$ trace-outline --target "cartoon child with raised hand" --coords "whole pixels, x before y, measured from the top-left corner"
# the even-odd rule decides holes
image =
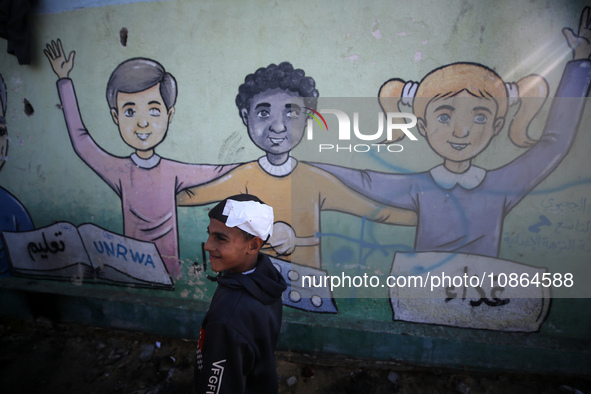
[[[57,86],[70,138],[76,154],[112,188],[121,199],[122,203],[125,236],[155,243],[171,276],[177,279],[180,275],[177,220],[175,195],[184,189],[206,183],[226,173],[234,167],[183,163],[163,158],[155,153],[155,149],[165,138],[173,116],[177,93],[176,79],[156,61],[144,58],[134,58],[121,63],[112,73],[107,86],[107,99],[114,123],[118,126],[121,137],[126,144],[136,151],[128,157],[119,157],[108,153],[98,146],[83,124],[72,80],[68,77],[73,68],[75,52],[66,57],[60,40],[50,43],[44,51],[58,77]]]
[[[474,254],[492,257],[498,257],[504,218],[521,200],[556,168],[568,152],[574,140],[583,111],[591,80],[590,46],[591,24],[588,7],[583,11],[578,34],[569,29],[563,30],[575,59],[567,64],[550,110],[544,130],[538,142],[527,137],[527,127],[539,109],[548,93],[547,84],[541,76],[526,76],[515,84],[507,84],[490,68],[475,63],[456,63],[437,68],[424,77],[419,84],[396,79],[389,80],[381,87],[379,95],[386,112],[397,112],[399,102],[410,104],[417,119],[417,128],[433,151],[443,159],[443,164],[424,172],[412,174],[396,174],[352,169],[326,164],[315,165],[331,173],[354,190],[378,202],[414,211],[418,216],[415,246],[416,252],[444,252]],[[487,148],[492,139],[503,129],[510,104],[520,104],[509,128],[509,136],[516,145],[530,148],[518,158],[499,168],[490,171],[473,165],[472,161]]]

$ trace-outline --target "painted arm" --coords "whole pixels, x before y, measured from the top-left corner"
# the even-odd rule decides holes
[[[357,188],[356,177],[362,172],[355,170],[332,166],[335,172],[343,171],[342,179],[349,182],[340,182],[341,177],[336,177],[327,172],[310,166],[311,163],[301,163],[300,172],[300,177],[291,180],[291,188],[312,198],[307,200],[306,205],[302,205],[298,198],[292,202],[291,209],[295,212],[311,211],[316,212],[316,216],[320,216],[320,211],[337,211],[361,217],[365,217],[370,220],[382,223],[410,226],[417,225],[417,216],[415,212],[378,203],[369,199],[351,189],[367,191],[367,188],[361,187]],[[295,248],[299,246],[311,246],[319,244],[318,238],[304,234],[297,234],[293,226],[299,227],[297,218],[293,217],[295,223],[274,223],[273,235],[268,242],[279,255],[288,255],[294,252]],[[394,193],[385,193],[389,196]]]
[[[259,179],[250,172],[254,167],[259,165],[255,163],[246,163],[239,165],[235,165],[225,166],[233,168],[240,167],[213,181],[200,186],[194,187],[180,191],[176,198],[177,206],[198,206],[220,201],[235,194],[248,193],[250,184],[255,190],[265,188],[264,179]],[[273,235],[263,249],[265,252],[270,246],[278,255],[287,255],[291,254],[296,246],[293,241],[295,240],[295,233],[289,224],[280,221],[274,222]]]
[[[591,62],[589,58],[591,54],[591,29],[590,8],[586,7],[582,12],[578,33],[574,33],[570,28],[562,29],[568,44],[572,49],[574,60],[567,64],[553,100],[543,134],[534,147],[508,165],[489,174],[493,182],[502,182],[508,189],[515,188],[507,191],[508,195],[506,205],[506,212],[510,210],[530,191],[546,178],[560,163],[568,153],[573,143],[580,124],[591,82]]]
[[[320,179],[321,190],[320,195],[320,210],[325,211],[337,211],[346,213],[361,217],[365,217],[370,220],[386,224],[412,226],[417,225],[417,217],[416,212],[378,203],[350,189],[343,183],[327,172],[316,170],[317,175]]]
[[[227,188],[222,180],[220,185],[217,188],[219,193],[215,196],[214,187],[208,185],[238,166],[239,164],[220,165],[198,164],[177,163],[178,167],[176,172],[177,182],[176,190],[177,196],[177,203],[185,197],[190,202],[182,205],[203,205],[198,203],[190,204],[192,196],[196,202],[198,196],[203,197],[201,192],[196,190],[193,191],[189,188],[194,188],[202,185],[202,188],[208,188],[209,192],[208,199],[212,202],[219,201],[212,198],[219,197],[221,192],[219,189]],[[219,199],[220,200],[230,195],[229,194]]]
[[[362,195],[378,203],[417,212],[418,210],[418,204],[415,198],[413,198],[415,187],[413,183],[413,176],[406,174],[391,174],[367,170],[362,170],[354,169],[323,163],[308,163],[331,174],[349,188]]]
[[[60,99],[70,139],[76,154],[120,195],[120,191],[117,185],[117,178],[108,176],[109,172],[114,175],[118,172],[112,170],[114,166],[113,160],[119,159],[101,149],[92,138],[83,123],[77,102],[77,98],[72,80],[68,78],[70,72],[73,68],[74,62],[75,52],[71,52],[66,59],[60,39],[56,42],[52,41],[44,51],[54,71],[58,77],[57,86]]]
[[[179,189],[176,199],[178,206],[198,206],[220,201],[232,195],[248,192],[245,185],[249,182],[238,174],[239,169],[228,173],[227,172],[241,165],[235,164],[223,166],[223,172],[216,177],[217,179],[203,185],[194,187],[186,186]]]
[[[114,161],[122,159],[114,156],[101,149],[92,138],[83,123],[79,109],[77,99],[72,80],[67,78],[56,81],[68,132],[72,145],[77,155],[120,195],[120,191],[118,185],[117,171],[113,171],[117,165]]]

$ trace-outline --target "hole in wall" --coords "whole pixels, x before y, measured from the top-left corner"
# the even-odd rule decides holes
[[[31,116],[34,114],[34,109],[30,102],[25,98],[23,99],[24,107],[24,111],[26,115],[30,117]]]
[[[128,35],[128,29],[124,27],[120,30],[120,44],[125,47],[127,43]]]

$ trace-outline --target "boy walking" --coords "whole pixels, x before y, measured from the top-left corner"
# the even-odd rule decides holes
[[[218,279],[218,287],[212,299],[210,307],[202,323],[196,360],[195,376],[197,393],[277,393],[278,387],[274,352],[281,325],[282,311],[281,295],[287,286],[282,276],[272,264],[268,256],[258,252],[272,233],[273,223],[273,209],[254,196],[247,194],[241,194],[224,199],[209,212],[208,240],[205,245],[213,272],[223,272]]]

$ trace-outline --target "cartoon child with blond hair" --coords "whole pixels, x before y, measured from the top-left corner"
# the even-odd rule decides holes
[[[591,79],[589,7],[583,11],[578,36],[569,29],[563,31],[574,54],[574,60],[567,64],[548,117],[543,133],[537,142],[527,136],[527,127],[541,106],[548,93],[547,83],[542,77],[533,75],[524,77],[515,84],[507,84],[491,69],[480,64],[456,63],[437,68],[424,77],[419,84],[393,79],[381,86],[379,97],[386,112],[394,112],[398,104],[410,104],[417,119],[418,130],[435,153],[444,159],[442,164],[425,172],[410,174],[397,174],[356,170],[328,164],[314,164],[320,168],[326,170],[354,190],[378,202],[414,211],[418,216],[415,244],[415,252],[434,251],[467,253],[494,257],[498,256],[504,218],[521,200],[556,168],[568,152],[573,142],[586,101],[579,99],[587,96]],[[519,106],[509,128],[509,136],[514,143],[522,147],[531,147],[524,154],[502,167],[488,171],[472,164],[473,159],[486,149],[493,138],[504,128],[510,103]]]
[[[82,120],[73,83],[69,76],[74,64],[75,51],[66,57],[60,40],[47,45],[45,53],[58,78],[57,85],[69,135],[76,154],[112,188],[121,199],[122,203],[125,236],[140,240],[154,242],[171,276],[177,279],[180,275],[176,203],[175,195],[184,189],[206,183],[226,173],[234,167],[183,163],[163,158],[155,153],[155,149],[166,137],[169,125],[172,120],[177,94],[176,79],[154,60],[142,58],[130,59],[120,64],[112,73],[107,86],[107,99],[113,121],[118,126],[121,137],[126,144],[136,151],[128,157],[118,157],[108,153],[98,146],[89,133]]]
[[[557,90],[541,137],[536,142],[527,136],[527,128],[548,94],[547,82],[541,77],[533,75],[521,79],[515,84],[506,84],[496,72],[480,64],[456,63],[437,68],[424,77],[419,84],[393,79],[382,85],[379,95],[384,112],[398,112],[398,104],[410,105],[417,119],[417,128],[433,151],[443,159],[443,164],[424,172],[409,174],[397,174],[360,170],[325,164],[314,164],[335,176],[352,189],[375,201],[416,212],[418,217],[414,253],[396,253],[390,275],[395,277],[418,274],[424,278],[441,276],[480,278],[491,272],[520,275],[524,273],[533,278],[546,270],[498,258],[504,219],[518,203],[556,168],[569,151],[575,137],[583,111],[591,80],[589,7],[583,11],[578,35],[567,29],[563,30],[575,59],[567,64]],[[462,288],[450,284],[437,286],[422,297],[417,297],[413,289],[389,287],[394,320],[494,330],[536,332],[548,314],[550,289],[535,287],[502,287],[492,273],[490,281]],[[509,128],[510,140],[517,145],[529,148],[525,153],[500,168],[488,171],[471,163],[502,130],[511,104],[519,105]]]

